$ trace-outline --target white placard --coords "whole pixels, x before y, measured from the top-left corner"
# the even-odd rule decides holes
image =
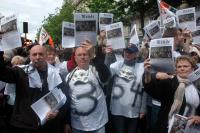
[[[67,99],[66,97],[60,89],[56,88],[52,90],[37,101],[31,105],[31,107],[37,115],[39,118],[42,126],[46,121],[46,116],[48,112],[52,111],[52,112],[59,109],[60,108],[64,105]]]
[[[200,28],[200,9],[197,9],[196,12],[196,27],[199,28]]]
[[[174,73],[175,71],[175,69],[173,57],[173,48],[174,38],[162,38],[160,39],[155,39],[151,40],[150,45],[150,49],[149,56],[151,64],[152,72],[159,72]]]
[[[99,13],[99,27],[100,31],[103,30],[105,30],[105,26],[113,23],[113,14],[109,13]]]
[[[197,30],[192,32],[192,34],[193,42],[191,43],[196,44],[200,45],[200,27],[198,27]]]
[[[163,19],[163,24],[165,28],[169,28],[176,27],[176,22],[175,17],[172,17],[168,18],[164,20]]]
[[[186,28],[192,31],[195,31],[196,29],[196,20],[195,7],[191,8],[188,8],[180,10],[177,11],[176,14],[178,24],[180,28],[184,29]]]
[[[86,40],[90,40],[94,46],[95,45],[96,45],[97,32],[98,18],[98,14],[96,13],[75,13],[74,17],[75,31],[75,44],[76,46],[80,46],[81,42],[85,41]]]
[[[162,36],[162,32],[160,28],[159,22],[154,20],[155,21],[153,21],[146,26],[144,28],[145,32],[148,34],[151,39],[155,39],[163,37]]]
[[[10,15],[12,16],[2,18],[1,23],[1,30],[3,33],[0,37],[0,50],[6,50],[13,49],[17,47],[21,47],[22,45],[19,29],[17,26],[17,19],[16,15]]]
[[[177,114],[173,115],[173,116],[170,122],[169,123],[168,133],[199,133],[200,129],[200,126],[198,125],[190,125],[190,121],[188,121],[188,118],[184,116]]]
[[[63,22],[62,25],[62,47],[65,48],[71,48],[75,47],[75,40],[74,33],[75,27],[74,23],[67,22]]]
[[[119,23],[116,23],[105,26],[106,30],[106,33],[107,43],[109,46],[110,44],[113,49],[118,49],[125,48],[124,34],[123,31],[123,23],[121,22],[117,22]]]
[[[129,43],[134,44],[138,46],[139,44],[139,38],[137,33],[136,24],[134,24],[131,30]]]
[[[198,68],[198,69],[191,73],[188,77],[188,79],[192,82],[193,82],[200,78],[200,68]]]

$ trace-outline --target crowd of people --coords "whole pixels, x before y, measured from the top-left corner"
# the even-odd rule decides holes
[[[164,32],[163,37],[174,37],[173,56],[175,60],[176,73],[171,74],[162,72],[151,73],[151,63],[148,57],[149,53],[149,39],[143,41],[143,44],[139,48],[134,44],[128,44],[126,48],[117,51],[113,50],[111,46],[106,44],[106,38],[105,31],[101,31],[97,38],[98,45],[91,44],[90,40],[83,41],[79,46],[68,51],[71,56],[63,60],[59,55],[60,51],[47,45],[44,46],[35,44],[28,48],[18,48],[7,51],[0,51],[0,128],[0,132],[5,133],[78,133],[167,133],[169,121],[176,113],[187,117],[191,127],[200,125],[200,88],[188,87],[191,83],[188,79],[189,74],[198,69],[200,60],[200,53],[198,45],[192,45],[192,35],[190,31],[186,29],[174,28],[167,28]],[[42,125],[36,113],[32,110],[31,105],[53,89],[58,87],[65,95],[67,99],[64,105],[57,110],[48,112],[45,116],[47,122]],[[120,52],[123,58],[119,60],[114,56]]]

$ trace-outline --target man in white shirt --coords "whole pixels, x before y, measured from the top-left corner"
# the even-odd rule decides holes
[[[88,41],[84,41],[82,45],[75,50],[75,60],[77,64],[77,66],[73,71],[69,73],[66,79],[66,81],[69,86],[69,93],[71,100],[71,120],[72,132],[75,133],[85,133],[89,132],[96,133],[104,133],[105,131],[105,124],[107,123],[108,119],[107,108],[104,94],[101,85],[102,85],[102,81],[99,73],[96,71],[99,69],[91,65],[89,65],[91,57],[90,53],[87,48],[90,44]]]

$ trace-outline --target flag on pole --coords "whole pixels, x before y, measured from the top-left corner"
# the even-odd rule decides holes
[[[53,49],[54,47],[54,43],[52,38],[49,34],[49,44]]]
[[[54,48],[54,43],[52,38],[46,30],[42,27],[40,33],[39,40],[39,44],[42,45],[48,41],[46,40],[50,40],[48,42],[50,46]]]
[[[45,43],[47,43],[45,42],[49,39],[49,35],[46,30],[42,27],[40,32],[39,39],[39,44],[42,45]]]
[[[172,17],[176,17],[176,13],[177,9],[173,7],[161,0],[157,0],[158,5],[161,19],[161,24],[163,21],[164,20],[165,20]]]

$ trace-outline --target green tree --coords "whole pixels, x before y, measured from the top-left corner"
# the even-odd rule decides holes
[[[144,18],[147,14],[147,16],[151,16],[152,19],[158,17],[159,15],[159,11],[157,3],[157,0],[88,0],[86,3],[91,12],[109,12],[114,14],[114,21],[122,21],[126,26],[130,26],[134,19],[139,18],[140,18],[141,29],[142,28],[144,27]],[[178,8],[182,2],[184,0],[163,0],[163,1],[176,8]],[[190,7],[195,6],[199,6],[200,0],[186,0]]]
[[[45,29],[52,37],[55,43],[59,44],[60,42],[61,44],[62,28],[62,22],[64,21],[73,22],[73,12],[75,7],[72,4],[71,0],[64,0],[64,4],[63,4],[61,9],[56,9],[56,12],[53,14],[49,14],[49,15],[45,20],[44,18],[43,23],[42,25]],[[39,36],[39,33],[38,34]]]

